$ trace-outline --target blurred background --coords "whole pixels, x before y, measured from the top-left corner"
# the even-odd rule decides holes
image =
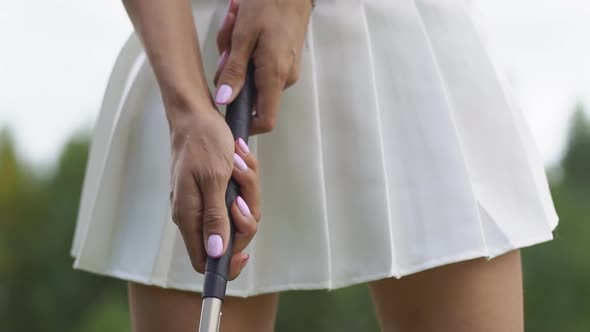
[[[120,1],[93,2],[86,0],[21,1],[0,0],[0,331],[80,331],[129,331],[129,323],[125,283],[75,271],[69,254],[91,131],[110,70],[118,51],[132,30]],[[553,195],[561,221],[553,241],[523,251],[527,332],[556,331],[575,332],[590,331],[590,260],[590,232],[590,123],[586,109],[590,102],[590,44],[586,38],[590,27],[590,3],[586,0],[473,0],[473,14],[495,63],[507,75],[545,161]],[[333,292],[290,292],[281,297],[277,331],[378,331],[366,287],[356,286]]]

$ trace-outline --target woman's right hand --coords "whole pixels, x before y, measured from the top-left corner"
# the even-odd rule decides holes
[[[226,251],[230,230],[225,201],[225,195],[228,183],[232,175],[240,186],[241,196],[232,203],[231,210],[236,232],[232,258],[230,265],[230,279],[236,278],[250,257],[242,252],[255,234],[260,216],[260,190],[257,172],[257,161],[244,142],[234,141],[230,130],[224,119],[211,104],[196,111],[185,111],[173,112],[177,115],[170,122],[172,161],[172,187],[171,198],[172,216],[182,235],[193,267],[199,272],[204,273],[207,255],[218,258]]]

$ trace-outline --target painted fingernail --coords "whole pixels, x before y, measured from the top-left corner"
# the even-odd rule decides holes
[[[237,202],[238,207],[243,216],[247,217],[251,215],[251,212],[248,206],[241,196],[238,196],[236,200]]]
[[[219,88],[216,94],[215,100],[217,104],[219,104],[223,105],[228,103],[233,91],[231,87],[226,84],[222,84]]]
[[[241,150],[246,153],[250,153],[249,147],[248,146],[245,141],[241,138],[238,139],[238,144]]]
[[[221,236],[217,234],[214,234],[209,236],[207,243],[207,251],[208,255],[215,258],[221,256],[223,248],[223,242]]]
[[[248,262],[249,262],[250,256],[248,255],[241,263],[241,268],[245,267]]]
[[[234,163],[236,167],[242,171],[244,171],[248,169],[248,167],[244,160],[238,155],[239,154],[234,153]]]

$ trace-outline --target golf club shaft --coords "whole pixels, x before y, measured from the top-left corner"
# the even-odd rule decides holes
[[[218,331],[221,312],[221,305],[225,295],[230,263],[233,251],[234,233],[234,224],[230,209],[231,205],[239,194],[239,187],[232,177],[228,185],[225,198],[230,225],[230,235],[225,253],[219,258],[207,258],[202,297],[203,299],[200,325],[199,332],[214,332]],[[233,102],[228,105],[225,117],[235,140],[241,138],[247,142],[253,108],[255,92],[253,77],[253,65],[250,63],[248,67],[243,88]]]

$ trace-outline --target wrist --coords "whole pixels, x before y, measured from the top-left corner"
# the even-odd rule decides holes
[[[191,118],[195,116],[199,116],[210,113],[216,113],[218,112],[211,96],[208,90],[202,91],[198,90],[192,93],[182,93],[178,91],[171,92],[171,91],[166,92],[162,91],[162,96],[165,108],[167,119],[171,128],[176,127],[185,123],[187,118]]]

